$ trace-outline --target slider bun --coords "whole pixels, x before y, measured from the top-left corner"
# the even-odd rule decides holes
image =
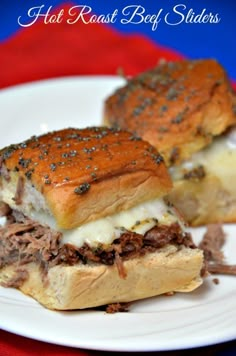
[[[75,129],[71,128],[53,132],[37,137],[33,137],[29,140],[22,143],[4,148],[0,153],[0,161],[12,179],[6,179],[6,172],[2,176],[2,199],[12,207],[30,216],[30,208],[37,210],[44,209],[53,215],[59,227],[66,229],[70,229],[99,218],[131,207],[146,200],[163,196],[171,189],[172,184],[162,158],[155,148],[131,134],[127,132],[113,129],[93,127],[85,129]],[[16,193],[18,177],[22,177],[25,182],[22,202],[17,204],[12,199]]]
[[[133,132],[149,142],[156,147],[164,157],[167,165],[177,164],[210,143],[214,135],[219,135],[235,122],[235,116],[233,112],[233,97],[232,90],[225,72],[221,65],[211,58],[206,60],[184,61],[164,63],[129,80],[125,86],[119,89],[105,101],[104,120],[106,124]]]
[[[42,273],[37,265],[33,263],[22,266],[23,269],[29,272],[29,277],[19,289],[26,294],[31,296],[48,308],[61,310],[89,308],[112,303],[121,302],[128,302],[154,296],[172,291],[189,292],[198,287],[203,282],[200,276],[200,272],[203,262],[203,255],[201,250],[184,247],[177,247],[173,245],[168,245],[154,253],[149,253],[141,257],[128,260],[124,262],[124,266],[127,272],[127,277],[123,279],[119,277],[118,271],[116,265],[108,266],[99,264],[95,264],[67,266],[60,265],[50,268],[46,277],[42,279]],[[0,283],[6,283],[14,277],[14,267],[10,266],[2,269],[0,273]]]

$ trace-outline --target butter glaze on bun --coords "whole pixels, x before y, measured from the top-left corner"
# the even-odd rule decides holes
[[[215,136],[220,134],[236,121],[233,111],[233,94],[225,71],[217,61],[212,59],[187,61],[165,62],[127,81],[127,84],[108,97],[105,103],[104,120],[106,124],[133,132],[149,142],[156,147],[164,157],[167,165],[177,164],[209,144]]]
[[[15,191],[19,177],[35,188],[45,200],[42,208],[52,214],[56,220],[58,226],[65,229],[71,229],[87,222],[131,207],[139,203],[152,198],[164,196],[171,188],[172,184],[161,155],[148,143],[127,132],[115,129],[93,127],[86,129],[66,129],[49,133],[38,137],[34,137],[20,144],[10,146],[0,151],[0,155],[3,160],[4,170],[8,170],[11,177],[11,184],[3,180],[4,187]],[[24,202],[25,196],[21,204],[14,204],[13,200],[7,202],[12,207],[16,207],[29,215],[29,204]],[[39,202],[31,203],[33,209],[39,209]]]

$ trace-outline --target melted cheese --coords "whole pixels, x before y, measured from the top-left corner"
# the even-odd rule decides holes
[[[201,165],[203,166],[207,174],[212,174],[220,179],[225,186],[229,185],[231,186],[235,186],[235,192],[236,190],[235,180],[236,178],[236,126],[226,134],[216,137],[210,145],[204,149],[194,154],[193,155],[190,160],[185,161],[182,165],[175,167],[170,167],[170,172],[172,179],[176,181],[182,179],[185,172],[193,169]]]
[[[5,216],[0,216],[0,227],[5,225],[7,220]]]
[[[142,234],[146,232],[156,225],[157,221],[167,225],[177,220],[176,216],[172,215],[168,210],[168,208],[162,200],[154,200],[139,205],[128,210],[91,222],[70,231],[64,231],[63,236],[63,243],[70,243],[77,246],[86,243],[93,245],[100,243],[110,244],[113,240],[121,235],[122,231],[127,230]]]
[[[86,243],[91,246],[96,246],[101,243],[105,244],[109,244],[113,242],[113,240],[119,237],[123,231],[127,230],[142,234],[146,232],[156,225],[158,219],[158,222],[167,225],[172,223],[178,221],[178,217],[174,214],[162,199],[156,199],[138,205],[126,211],[124,211],[93,221],[70,230],[61,230],[56,227],[55,220],[50,216],[46,214],[37,212],[35,211],[33,217],[31,214],[31,217],[40,222],[48,225],[52,228],[60,231],[63,233],[62,244],[68,243],[73,245],[79,247]]]

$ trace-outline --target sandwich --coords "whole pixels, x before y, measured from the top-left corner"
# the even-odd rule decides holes
[[[23,142],[3,148],[0,152],[0,199],[1,203],[0,250],[0,286],[17,288],[49,309],[63,310],[92,308],[113,303],[124,303],[175,291],[190,292],[202,284],[203,252],[195,246],[189,233],[185,231],[183,221],[174,208],[165,202],[164,198],[171,188],[172,184],[162,157],[154,147],[137,137],[125,131],[100,127],[92,127],[81,129],[68,128],[33,137]]]
[[[236,156],[236,101],[226,73],[222,66],[216,60],[210,59],[203,60],[185,60],[174,62],[165,62],[128,80],[123,87],[119,88],[106,99],[104,106],[104,122],[109,126],[125,129],[141,137],[156,147],[164,158],[173,182],[173,188],[169,195],[169,199],[179,210],[187,222],[193,226],[222,222],[236,222],[236,216]]]

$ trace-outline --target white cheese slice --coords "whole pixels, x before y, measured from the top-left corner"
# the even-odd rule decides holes
[[[148,201],[138,205],[126,211],[123,211],[85,224],[73,229],[67,230],[61,230],[56,227],[56,223],[52,216],[47,215],[47,214],[35,211],[31,217],[40,222],[49,225],[50,227],[60,231],[63,233],[62,244],[68,243],[73,245],[79,247],[86,243],[91,246],[96,246],[101,243],[106,244],[112,243],[114,239],[118,238],[124,230],[133,231],[137,233],[143,234],[149,230],[157,224],[157,222],[167,225],[177,221],[180,219],[176,216],[162,199],[156,199],[154,200]]]
[[[1,216],[0,219],[0,227],[5,225],[7,220],[5,216]]]

